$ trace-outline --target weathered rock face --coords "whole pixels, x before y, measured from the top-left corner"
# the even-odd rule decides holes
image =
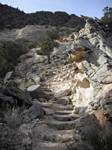
[[[96,29],[97,24],[87,21],[85,26],[86,27],[81,30],[80,31],[78,35],[74,36],[75,37],[74,44],[76,48],[74,53],[71,54],[75,56],[74,57],[72,56],[74,63],[75,64],[77,68],[77,72],[75,75],[75,81],[74,79],[75,86],[73,86],[74,90],[73,102],[76,108],[77,107],[86,107],[88,108],[89,103],[92,102],[94,103],[95,100],[98,99],[97,100],[102,97],[112,89],[112,52],[111,47],[109,47],[104,37],[103,36],[103,31],[98,28]],[[76,47],[82,47],[82,51],[84,51],[84,52],[80,54],[79,48]],[[82,57],[82,61],[81,59]]]

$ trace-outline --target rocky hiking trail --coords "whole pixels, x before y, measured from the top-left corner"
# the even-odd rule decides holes
[[[76,140],[74,136],[75,130],[75,120],[79,117],[78,115],[73,113],[73,107],[71,103],[61,104],[61,100],[59,104],[58,101],[50,101],[46,102],[41,102],[41,104],[46,113],[46,116],[33,128],[32,149],[35,150],[67,150],[69,149],[69,145]],[[50,92],[49,93],[50,95]]]
[[[70,145],[76,141],[78,137],[74,137],[75,129],[75,120],[80,117],[78,115],[73,113],[73,106],[71,101],[70,100],[70,92],[68,84],[69,83],[69,79],[64,78],[68,73],[68,78],[70,77],[71,71],[71,69],[73,73],[74,68],[68,64],[64,66],[64,62],[67,61],[67,57],[66,51],[62,51],[66,49],[63,45],[63,48],[61,45],[60,49],[56,49],[56,54],[50,58],[52,59],[51,64],[42,63],[38,63],[38,68],[40,68],[40,74],[43,73],[42,76],[43,80],[39,82],[40,85],[36,90],[30,91],[31,96],[35,99],[36,102],[39,102],[39,106],[40,104],[45,112],[45,113],[44,117],[39,120],[32,129],[32,139],[31,137],[32,143],[32,150],[68,150]],[[38,82],[36,85],[35,83],[35,87],[38,86]],[[66,86],[65,81],[68,82]],[[68,72],[67,68],[69,68]]]
[[[75,120],[79,118],[79,114],[74,114],[73,109],[74,108],[72,103],[70,100],[70,95],[69,91],[64,83],[64,81],[68,80],[67,78],[63,79],[68,73],[68,78],[71,74],[71,72],[66,72],[66,68],[68,67],[70,68],[70,65],[62,65],[65,58],[62,57],[64,56],[59,54],[63,51],[60,51],[58,55],[60,55],[60,57],[55,59],[44,69],[49,70],[49,69],[46,68],[50,68],[50,72],[46,75],[45,73],[45,79],[40,85],[41,91],[43,91],[45,95],[42,95],[40,99],[40,103],[46,114],[43,119],[40,120],[35,126],[32,130],[32,136],[33,134],[32,141],[32,150],[69,150],[72,144],[73,143],[79,140],[77,134],[75,134]],[[55,68],[57,68],[57,72],[53,75]],[[57,66],[58,62],[60,67],[58,68]],[[43,97],[45,98],[45,102],[44,99],[41,99]],[[71,67],[72,70],[74,68],[72,67]],[[57,89],[57,92],[54,90]],[[66,55],[66,51],[65,54],[63,55]],[[64,87],[64,86],[65,86],[65,90]]]
[[[92,139],[92,135],[99,136],[100,132],[100,138],[102,143],[102,137],[108,133],[111,133],[112,129],[112,60],[112,54],[111,47],[107,44],[106,39],[104,33],[100,28],[96,30],[96,23],[92,23],[88,20],[86,23],[84,28],[79,31],[79,33],[73,33],[74,37],[74,40],[70,38],[72,36],[66,37],[66,41],[64,41],[59,43],[59,48],[54,49],[51,55],[51,62],[52,63],[48,64],[46,56],[38,55],[37,52],[40,49],[38,48],[31,49],[28,53],[21,56],[20,61],[12,73],[11,77],[6,76],[3,83],[10,83],[10,81],[15,83],[17,87],[11,87],[6,88],[4,92],[1,96],[1,100],[4,102],[5,98],[8,102],[19,102],[23,104],[21,105],[29,106],[24,115],[23,120],[24,121],[18,128],[18,134],[22,133],[20,144],[18,138],[14,143],[18,146],[22,145],[21,150],[96,150],[97,145],[92,145],[91,141],[96,141]],[[20,150],[20,148],[15,148],[16,150]],[[8,142],[6,140],[4,145],[3,146]],[[70,55],[67,53],[70,52]],[[7,150],[12,150],[12,146],[11,149]],[[2,132],[4,136],[4,132]],[[4,142],[4,138],[2,141]]]

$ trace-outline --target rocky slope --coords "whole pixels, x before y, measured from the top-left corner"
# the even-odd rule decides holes
[[[48,32],[53,31],[51,30],[56,29],[54,28],[49,26],[48,28],[45,28],[45,26],[32,25],[28,25],[20,29],[13,29],[11,30],[7,29],[0,32],[0,41],[11,41],[9,40],[14,41],[20,39],[22,39],[30,41],[36,41],[36,42],[45,38],[47,38],[48,34]]]
[[[97,136],[100,134],[100,139],[106,141],[104,137],[111,135],[112,123],[112,107],[111,109],[112,101],[112,48],[105,36],[105,32],[99,24],[93,20],[87,20],[85,27],[78,32],[71,35],[67,38],[58,41],[60,45],[58,49],[55,48],[51,55],[51,64],[48,64],[46,56],[37,55],[36,51],[39,49],[31,49],[27,54],[20,56],[20,63],[16,66],[14,71],[7,74],[3,82],[5,86],[3,89],[2,96],[0,96],[5,105],[13,98],[13,101],[24,102],[22,105],[30,104],[26,110],[23,114],[23,123],[19,127],[17,131],[18,134],[22,133],[24,138],[21,138],[21,149],[46,150],[70,150],[74,149],[81,150],[86,150],[107,149],[108,145],[105,144],[105,146],[101,143],[99,147]],[[20,142],[14,145],[12,142],[13,148],[19,150]],[[24,96],[27,97],[23,99],[23,93],[27,93]],[[1,137],[4,137],[4,135],[1,131]],[[97,145],[92,141],[96,141]],[[13,82],[13,86],[11,87],[8,85],[12,85]],[[7,129],[7,126],[3,127]],[[111,142],[111,137],[109,141]],[[13,87],[15,84],[15,88]],[[12,106],[14,105],[12,102]]]

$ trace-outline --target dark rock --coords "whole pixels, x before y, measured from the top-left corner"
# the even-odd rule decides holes
[[[19,106],[26,105],[27,106],[31,106],[32,104],[32,98],[30,96],[27,92],[23,92],[23,91],[17,88],[12,86],[13,87],[6,87],[8,88],[4,89],[4,93],[6,96],[10,96],[14,98],[15,99],[17,99],[17,105]]]
[[[45,115],[45,112],[42,107],[40,103],[35,101],[34,103],[33,101],[33,105],[28,109],[27,113],[28,115],[32,120],[38,118],[40,119],[41,118]]]
[[[93,134],[94,133],[98,133],[100,130],[101,129],[98,121],[96,117],[94,116],[96,115],[91,114],[93,115],[85,115],[85,116],[80,118],[76,120],[75,125],[76,123],[75,127],[77,131],[78,131],[80,135],[82,140],[89,140],[89,139]]]
[[[40,86],[38,85],[33,85],[27,88],[27,92],[29,92],[32,98],[39,98],[40,93],[41,95]]]
[[[5,107],[9,105],[12,106],[16,105],[16,101],[17,100],[13,99],[14,98],[9,96],[3,95],[1,92],[0,95],[0,107],[7,108]]]

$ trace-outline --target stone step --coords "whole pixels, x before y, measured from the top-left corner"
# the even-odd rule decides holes
[[[66,114],[70,115],[68,114],[73,114],[73,111],[69,110],[58,110],[60,111],[55,111],[55,114],[60,115],[68,115]]]
[[[61,115],[57,115],[55,114],[54,113],[53,118],[59,121],[70,121],[75,120],[80,116],[73,114]]]
[[[46,103],[41,103],[41,104],[43,107],[48,108],[52,107],[52,109],[54,109],[57,110],[55,109],[62,110],[73,110],[73,106],[71,105],[65,105],[57,104],[52,102],[48,102]]]
[[[44,142],[40,141],[42,142],[37,143],[37,145],[33,146],[32,150],[67,150],[67,147],[65,143],[56,143],[48,142]]]
[[[74,130],[53,130],[55,131],[51,130],[48,130],[48,132],[44,132],[42,136],[42,140],[46,141],[55,142],[63,143],[68,142],[72,140],[73,140]]]
[[[64,105],[58,104],[54,104],[53,107],[54,109],[61,110],[73,110],[73,106],[69,104],[70,105]]]
[[[47,116],[48,115],[53,115],[55,112],[54,113],[53,109],[47,108],[43,108]]]
[[[49,102],[44,102],[40,104],[45,108],[49,108],[52,107],[53,103]]]
[[[59,121],[52,119],[53,120],[49,120],[47,123],[48,126],[54,129],[61,130],[68,130],[76,128],[75,127],[75,121],[74,120],[72,121]]]
[[[48,90],[42,90],[47,94],[48,93],[49,94],[53,94],[52,91]]]
[[[41,88],[42,90],[51,91],[46,85],[46,87],[44,86],[45,87],[41,86]]]
[[[49,91],[43,91],[44,94],[51,96],[53,96],[53,93]]]
[[[56,101],[58,105],[59,104],[62,105],[60,104],[67,105],[72,105],[72,103],[69,99],[69,96],[64,96],[66,97],[62,97],[60,100],[60,98]]]

